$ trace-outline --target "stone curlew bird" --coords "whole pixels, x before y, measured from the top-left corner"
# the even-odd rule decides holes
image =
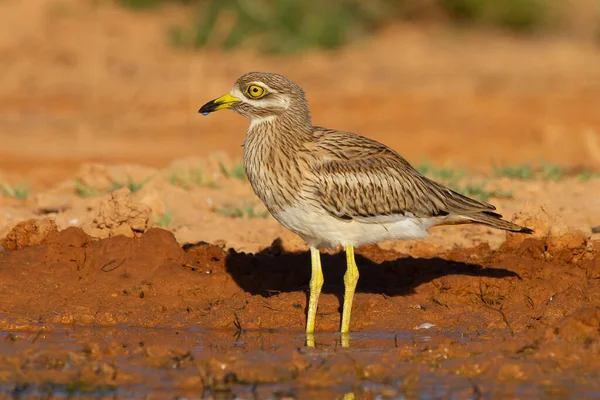
[[[229,93],[207,103],[198,110],[204,115],[223,109],[230,109],[251,120],[244,142],[243,158],[245,171],[253,190],[276,220],[303,239],[310,247],[312,270],[306,328],[307,335],[314,333],[317,305],[323,282],[319,250],[344,247],[347,260],[347,270],[344,276],[345,289],[340,333],[347,334],[349,330],[352,302],[359,275],[354,256],[355,246],[388,240],[417,239],[425,237],[429,228],[440,225],[475,223],[513,232],[532,233],[531,229],[503,220],[492,205],[462,195],[420,174],[397,152],[374,140],[355,134],[314,126],[311,122],[310,112],[303,90],[285,77],[272,73],[252,72],[240,76]]]

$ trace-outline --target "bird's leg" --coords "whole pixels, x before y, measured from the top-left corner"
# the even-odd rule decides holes
[[[347,270],[344,276],[344,282],[345,288],[343,309],[342,316],[341,333],[344,334],[349,332],[349,327],[354,293],[359,277],[359,273],[354,256],[354,247],[351,245],[346,245],[345,249],[347,262]]]
[[[315,319],[319,297],[324,280],[321,266],[320,253],[318,249],[310,246],[311,258],[311,264],[312,270],[310,284],[309,283],[310,290],[308,312],[307,317],[306,334],[313,334],[315,326]]]

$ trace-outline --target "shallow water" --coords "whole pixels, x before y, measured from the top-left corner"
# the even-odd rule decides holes
[[[436,362],[423,362],[419,355],[407,349],[420,348],[426,355],[432,353],[437,343],[474,342],[475,338],[455,332],[441,332],[433,329],[410,332],[361,332],[350,335],[350,347],[342,348],[340,334],[315,334],[315,348],[305,347],[305,334],[288,331],[247,331],[187,329],[146,329],[123,326],[111,328],[78,327],[50,332],[0,332],[0,392],[13,398],[38,397],[67,398],[124,398],[133,396],[154,399],[170,398],[203,399],[290,399],[294,398],[381,399],[496,398],[500,397],[523,398],[562,398],[576,396],[582,398],[600,398],[598,383],[590,380],[587,385],[574,385],[569,377],[551,381],[530,379],[494,380],[484,375],[479,377],[464,376],[456,367],[456,359],[442,357]]]

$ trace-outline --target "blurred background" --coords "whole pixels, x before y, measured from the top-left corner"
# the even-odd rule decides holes
[[[541,158],[564,165],[600,170],[600,2],[596,0],[302,0],[1,0],[0,11],[0,178],[13,181],[26,177],[34,188],[51,186],[74,173],[83,162],[134,163],[161,168],[178,158],[207,155],[219,150],[239,158],[247,121],[227,111],[203,117],[196,112],[203,103],[229,91],[236,78],[246,71],[259,70],[282,73],[306,89],[315,124],[359,133],[384,142],[415,162],[428,158],[438,163],[487,171],[492,164],[513,163]]]

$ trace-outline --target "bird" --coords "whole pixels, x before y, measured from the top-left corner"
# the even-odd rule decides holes
[[[268,72],[248,72],[238,78],[229,93],[208,102],[197,111],[204,115],[223,109],[229,109],[247,118],[250,123],[243,143],[243,165],[250,185],[272,216],[284,227],[300,236],[309,245],[311,260],[310,290],[306,322],[306,334],[313,334],[319,297],[324,282],[320,256],[320,250],[345,249],[347,267],[344,276],[344,295],[340,334],[349,334],[352,305],[359,274],[354,254],[356,247],[388,240],[420,239],[427,236],[429,228],[441,225],[464,224],[481,224],[501,230],[531,234],[533,230],[502,219],[493,205],[463,195],[422,175],[400,153],[377,141],[357,134],[312,125],[310,110],[303,89],[282,75]]]

